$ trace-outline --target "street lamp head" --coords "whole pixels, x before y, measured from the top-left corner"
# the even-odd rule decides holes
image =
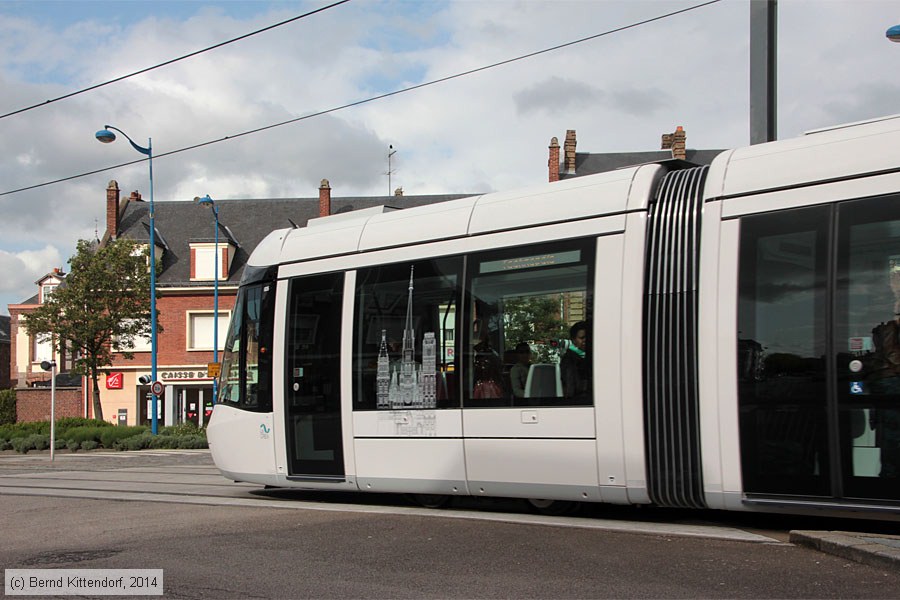
[[[116,135],[111,131],[107,128],[97,131],[95,135],[96,139],[102,143],[113,143],[116,139]]]
[[[199,204],[199,205],[213,207],[215,204],[214,200],[207,194],[206,196],[202,197],[195,197],[193,201]]]
[[[900,25],[896,25],[889,28],[886,32],[886,36],[890,41],[895,42],[900,42]]]
[[[56,365],[55,361],[46,361],[46,360],[41,362],[40,366],[41,366],[42,370],[47,371],[49,371],[56,366]]]

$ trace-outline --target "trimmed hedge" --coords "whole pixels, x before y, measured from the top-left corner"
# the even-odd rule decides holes
[[[115,426],[107,422],[92,419],[66,418],[57,420],[55,443],[56,450],[66,448],[70,451],[89,450],[100,448],[120,450],[163,449],[184,449],[207,448],[206,431],[190,423],[161,428],[158,436],[152,436],[147,426]],[[31,450],[47,450],[50,446],[50,422],[33,422],[8,425],[0,425],[0,450],[12,449],[25,454]]]

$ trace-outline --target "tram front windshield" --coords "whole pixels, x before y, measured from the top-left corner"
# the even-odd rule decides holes
[[[271,378],[271,349],[274,295],[274,283],[262,283],[242,287],[239,292],[225,344],[219,382],[218,402],[246,410],[268,412],[272,411]]]

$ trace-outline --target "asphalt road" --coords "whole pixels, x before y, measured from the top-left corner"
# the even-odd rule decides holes
[[[51,465],[46,455],[0,456],[0,563],[4,568],[79,569],[163,569],[165,596],[169,598],[900,598],[900,572],[864,565],[788,543],[782,518],[772,522],[717,520],[717,515],[625,510],[588,516],[547,518],[525,513],[518,503],[508,501],[456,507],[446,512],[415,508],[399,497],[300,493],[263,494],[253,486],[233,484],[217,476],[206,453],[170,453],[61,456]]]

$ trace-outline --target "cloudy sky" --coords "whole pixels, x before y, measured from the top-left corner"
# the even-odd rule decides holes
[[[84,94],[0,119],[0,314],[37,292],[33,282],[56,266],[66,267],[77,241],[105,228],[105,185],[114,178],[125,195],[132,190],[149,193],[146,162],[17,193],[6,192],[142,158],[123,141],[100,145],[92,135],[106,123],[119,127],[144,146],[150,137],[156,155],[357,102],[594,35],[701,3],[697,1],[507,1],[354,0],[267,32]],[[729,148],[749,143],[749,1],[725,1],[507,65],[154,161],[155,200],[172,202],[209,194],[214,198],[316,197],[320,179],[329,178],[335,195],[387,195],[387,148],[394,147],[392,184],[410,194],[483,192],[546,182],[549,139],[576,128],[579,151],[602,152],[658,149],[661,134],[684,125],[690,148]],[[330,4],[329,2],[0,1],[0,114],[5,114],[161,63]],[[886,41],[885,30],[900,22],[898,2],[782,0],[779,4],[778,137],[789,137],[823,126],[898,113],[900,45]]]

